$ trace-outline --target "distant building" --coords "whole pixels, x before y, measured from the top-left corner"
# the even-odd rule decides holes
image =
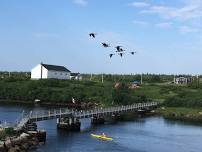
[[[72,80],[82,80],[82,75],[79,73],[71,73],[70,78]]]
[[[174,78],[174,84],[188,84],[193,82],[193,77],[176,77],[178,78]]]
[[[51,65],[41,63],[34,67],[31,71],[31,79],[46,79],[50,78],[59,79],[70,79],[70,77],[71,71],[64,67],[65,66]]]
[[[131,82],[129,88],[132,89],[136,89],[140,87],[140,82],[136,81],[132,81],[134,82]]]
[[[140,82],[138,81],[133,81],[132,84],[135,85],[140,86]]]

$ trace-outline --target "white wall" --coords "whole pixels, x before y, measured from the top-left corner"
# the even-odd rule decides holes
[[[41,79],[41,64],[38,64],[38,65],[34,67],[31,71],[31,79]],[[48,75],[46,74],[48,74],[48,70],[42,66],[42,79],[46,79]]]
[[[48,77],[46,78],[50,78],[63,79],[70,79],[70,72],[61,71],[57,71],[49,70],[48,73]]]

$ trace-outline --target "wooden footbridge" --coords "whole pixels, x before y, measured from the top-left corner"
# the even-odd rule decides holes
[[[16,130],[20,130],[28,124],[46,120],[57,119],[59,124],[66,124],[64,120],[68,120],[68,125],[71,124],[73,124],[80,119],[85,118],[99,118],[107,116],[107,115],[112,116],[116,114],[121,114],[132,111],[144,111],[151,110],[158,106],[158,102],[150,102],[146,103],[140,103],[129,105],[124,106],[120,106],[105,108],[97,108],[90,110],[83,110],[79,111],[75,110],[65,109],[49,110],[40,112],[34,112],[30,111],[29,114],[23,116],[20,121],[18,121],[15,127]]]

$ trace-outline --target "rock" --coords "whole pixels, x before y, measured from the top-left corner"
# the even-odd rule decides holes
[[[34,140],[34,141],[31,142],[33,146],[37,146],[38,144],[38,142]]]
[[[46,135],[46,132],[41,131],[41,132],[37,133],[39,132],[31,132],[27,134],[28,133],[23,133],[19,136],[17,137],[11,137],[7,138],[5,142],[1,142],[0,140],[0,152],[26,152],[31,149],[36,149],[38,145],[39,145],[38,136],[39,134],[39,137]],[[40,143],[40,144],[44,144],[45,143]]]
[[[14,149],[15,148],[17,152],[21,152],[21,150],[19,146],[18,145],[15,145]]]
[[[4,142],[2,141],[0,141],[0,146],[4,144]]]
[[[19,137],[18,137],[12,140],[12,142],[13,145],[17,145],[15,144],[20,145],[23,141],[23,139]]]
[[[39,144],[40,146],[45,144],[45,142],[39,142]]]
[[[9,148],[8,152],[20,152],[16,150],[15,147],[10,147],[12,148]]]
[[[23,138],[27,138],[31,135],[24,133],[23,133],[19,136]]]
[[[199,112],[199,115],[202,115],[202,112]]]
[[[24,150],[28,150],[29,148],[29,144],[28,143],[25,143],[21,144],[21,149]]]
[[[5,149],[4,144],[0,143],[0,152],[6,152],[6,147]]]
[[[10,139],[9,139],[5,141],[5,145],[7,149],[8,147],[8,149],[12,147],[12,143]]]

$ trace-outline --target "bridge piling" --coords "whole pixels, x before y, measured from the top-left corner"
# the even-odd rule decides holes
[[[81,124],[78,118],[70,117],[72,118],[57,118],[57,128],[60,129],[64,129],[70,131],[80,131],[80,128]]]
[[[100,124],[104,124],[105,120],[103,116],[93,116],[91,119],[91,124],[95,125]]]

